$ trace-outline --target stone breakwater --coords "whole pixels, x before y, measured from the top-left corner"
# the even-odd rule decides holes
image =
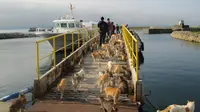
[[[174,38],[185,40],[195,42],[200,42],[200,33],[198,34],[199,33],[195,33],[188,31],[176,31],[172,32],[171,36]]]
[[[35,34],[31,33],[0,33],[0,39],[8,39],[21,38],[35,37],[39,37]]]

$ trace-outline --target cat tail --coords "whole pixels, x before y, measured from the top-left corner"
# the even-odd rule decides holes
[[[159,110],[156,111],[158,112],[166,112],[170,111],[172,107],[171,106],[170,104],[167,108],[161,111]]]

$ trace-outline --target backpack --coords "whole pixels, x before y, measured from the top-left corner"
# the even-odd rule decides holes
[[[100,21],[98,25],[99,29],[100,29],[100,33],[106,33],[108,29],[108,26],[106,22],[102,21]]]

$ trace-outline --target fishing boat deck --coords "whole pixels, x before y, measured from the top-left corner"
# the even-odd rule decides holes
[[[72,112],[92,112],[101,111],[100,108],[99,97],[100,93],[100,89],[97,85],[97,81],[99,77],[99,72],[105,70],[107,66],[106,67],[108,60],[112,60],[114,64],[118,64],[126,66],[128,64],[127,63],[119,59],[114,58],[110,59],[104,59],[94,62],[91,56],[91,52],[89,50],[84,56],[84,60],[83,67],[86,73],[84,80],[81,84],[81,86],[78,90],[78,92],[74,92],[71,80],[72,75],[80,70],[82,68],[78,65],[75,65],[74,69],[69,73],[63,75],[63,77],[67,79],[67,88],[65,91],[64,97],[62,101],[60,99],[60,94],[56,89],[56,87],[60,80],[59,80],[53,84],[53,86],[46,95],[30,108],[27,112],[63,112],[67,110],[68,108]],[[119,112],[136,112],[138,111],[136,103],[132,101],[131,97],[129,97],[129,98],[122,94],[119,98],[118,104],[117,104]],[[128,81],[129,85],[133,85],[130,83],[133,81],[129,80]],[[116,85],[114,86],[117,86],[117,82],[118,80],[115,81]]]

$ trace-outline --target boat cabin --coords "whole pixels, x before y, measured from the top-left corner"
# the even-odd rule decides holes
[[[62,18],[59,20],[55,20],[53,21],[55,24],[54,32],[59,33],[69,32],[82,28],[82,23],[81,22],[76,20],[72,18],[69,18],[65,17],[67,18]]]

